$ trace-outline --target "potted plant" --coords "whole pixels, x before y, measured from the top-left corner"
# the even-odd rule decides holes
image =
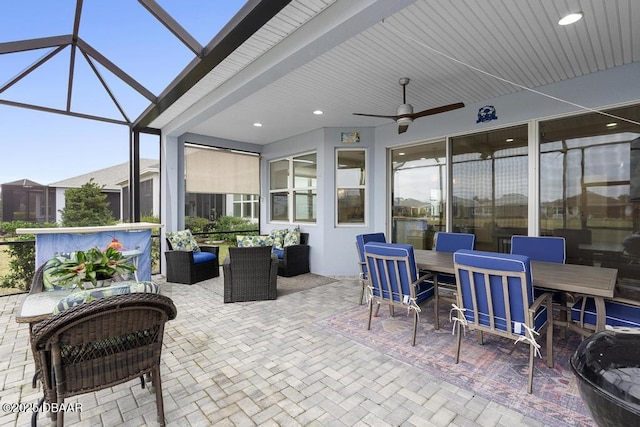
[[[84,289],[85,285],[90,282],[94,287],[98,286],[111,279],[116,275],[134,272],[136,268],[122,253],[113,247],[109,247],[104,251],[96,247],[84,251],[78,251],[71,253],[69,257],[61,256],[57,256],[49,261],[49,267],[47,270],[53,284],[63,288],[71,288],[75,287]]]

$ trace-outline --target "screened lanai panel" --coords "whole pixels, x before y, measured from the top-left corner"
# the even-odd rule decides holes
[[[186,189],[187,193],[230,194],[259,194],[259,155],[244,154],[217,149],[188,146],[185,149],[185,159]]]

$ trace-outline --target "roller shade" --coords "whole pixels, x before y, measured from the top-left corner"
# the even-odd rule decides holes
[[[259,156],[255,155],[242,154],[221,150],[186,146],[185,153],[186,190],[189,193],[222,194],[259,194]]]

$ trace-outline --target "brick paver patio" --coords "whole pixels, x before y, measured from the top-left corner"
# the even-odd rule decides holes
[[[323,328],[315,321],[357,304],[360,289],[357,280],[345,279],[311,289],[281,296],[277,300],[226,304],[222,302],[222,276],[196,285],[163,284],[164,291],[173,298],[178,310],[178,317],[166,326],[164,341],[162,374],[167,426],[431,426],[494,426],[541,425],[538,421],[479,397]],[[25,294],[0,297],[0,403],[34,403],[41,397],[41,391],[31,388],[31,379],[34,372],[31,351],[28,345],[28,325],[14,322],[17,310]],[[65,413],[65,424],[69,426],[156,426],[154,397],[135,380],[111,389],[70,398],[66,403],[81,403],[82,413]],[[0,426],[25,426],[30,424],[30,413],[0,413]],[[38,424],[47,426],[48,420],[41,414]]]

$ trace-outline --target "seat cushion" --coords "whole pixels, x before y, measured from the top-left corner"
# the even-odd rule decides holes
[[[605,300],[606,316],[606,325],[612,326],[633,327],[640,327],[640,306],[635,306],[612,300]],[[596,325],[596,312],[594,298],[587,298],[584,315],[584,323],[592,325]],[[580,322],[580,316],[583,299],[581,296],[573,305],[571,311],[572,320],[576,322]]]
[[[214,260],[216,259],[216,255],[214,253],[201,251],[199,252],[194,252],[193,256],[194,262],[194,264],[197,264],[205,262]]]
[[[190,230],[185,230],[173,232],[167,232],[166,237],[172,245],[173,250],[190,251],[197,252],[201,251],[197,243]]]
[[[100,288],[88,289],[74,292],[64,298],[62,298],[54,308],[53,314],[56,314],[83,303],[110,296],[117,295],[135,293],[159,293],[159,286],[153,282],[147,281],[142,282],[119,282],[115,285]]]
[[[273,249],[273,253],[277,256],[278,259],[284,259],[284,249],[278,249],[274,247]]]

